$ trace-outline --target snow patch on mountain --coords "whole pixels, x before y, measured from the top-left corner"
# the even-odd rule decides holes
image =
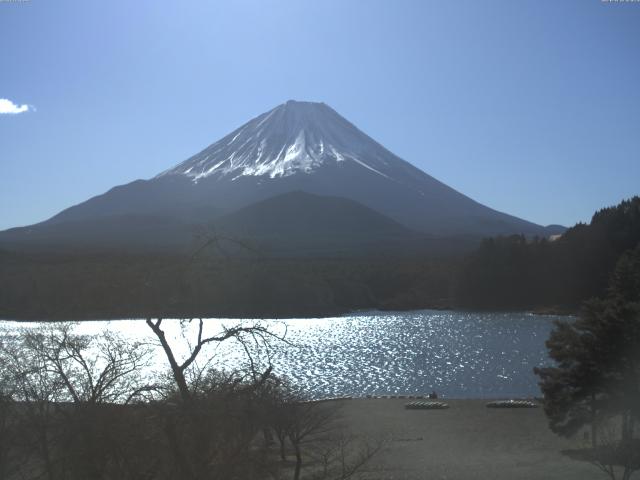
[[[270,178],[285,177],[297,174],[311,174],[319,168],[347,162],[352,162],[378,175],[390,178],[388,156],[396,157],[326,105],[322,103],[289,101],[255,118],[197,154],[173,168],[161,173],[158,177],[169,175],[183,175],[189,177],[195,182],[211,176],[228,177],[234,180],[244,176],[262,176]]]

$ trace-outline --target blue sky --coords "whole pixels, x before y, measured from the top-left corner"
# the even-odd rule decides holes
[[[479,1],[271,0],[201,1],[120,0],[100,1],[32,0],[20,2],[0,2],[0,99],[8,99],[25,112],[0,114],[0,229],[34,223],[119,184],[150,177],[187,158],[251,118],[289,99],[324,101],[393,152],[456,189],[489,206],[541,224],[587,222],[594,210],[640,193],[640,3],[609,3],[598,0]]]

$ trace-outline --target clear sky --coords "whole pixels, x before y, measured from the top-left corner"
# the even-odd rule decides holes
[[[116,185],[150,177],[189,157],[251,118],[289,99],[323,101],[393,152],[442,181],[486,205],[541,224],[587,222],[594,210],[640,193],[640,4],[586,0],[454,0],[450,1],[300,0],[167,1],[155,0],[48,0],[0,1],[0,100],[0,113],[0,123],[0,229],[37,222]]]

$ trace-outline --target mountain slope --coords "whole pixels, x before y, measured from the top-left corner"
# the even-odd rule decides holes
[[[167,251],[183,250],[193,244],[197,226],[180,221],[174,217],[131,214],[118,214],[63,222],[47,222],[31,226],[14,228],[0,233],[0,246],[14,250],[26,249],[31,250],[99,250],[140,251],[146,250]]]
[[[272,197],[296,191],[323,196],[338,197],[354,201],[412,230],[435,236],[484,236],[516,233],[545,236],[551,232],[543,227],[484,206],[449,187],[391,153],[325,104],[289,101],[255,118],[187,160],[149,180],[140,180],[118,187],[63,211],[47,221],[28,228],[32,237],[35,230],[46,232],[50,225],[58,224],[60,233],[64,231],[64,224],[77,226],[84,221],[97,222],[123,216],[136,216],[140,218],[163,218],[168,222],[193,224],[208,223],[219,217]],[[12,241],[19,241],[19,232],[12,231]],[[0,243],[7,235],[0,232]]]

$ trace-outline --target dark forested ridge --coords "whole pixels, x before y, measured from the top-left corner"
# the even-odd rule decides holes
[[[230,256],[206,253],[193,256],[157,252],[152,254],[93,252],[84,251],[73,253],[0,251],[0,319],[98,319],[155,317],[304,317],[330,315],[359,310],[403,310],[427,308],[463,308],[470,309],[560,311],[575,312],[586,299],[603,295],[617,260],[640,242],[640,197],[635,197],[616,206],[597,211],[590,224],[578,224],[555,240],[514,236],[485,239],[477,250],[463,258],[461,253],[434,255],[408,253],[329,257],[311,257],[261,256],[252,251]]]
[[[329,315],[364,309],[412,309],[448,306],[455,261],[448,259],[413,258],[301,259],[210,258],[202,259],[170,255],[59,254],[0,252],[0,318],[45,320],[137,318],[152,316],[163,317],[198,317],[213,316],[254,318]]]
[[[595,213],[590,224],[577,224],[554,241],[542,238],[527,239],[522,236],[499,237],[484,240],[479,249],[467,258],[458,274],[455,297],[457,305],[468,308],[497,309],[545,309],[574,311],[587,299],[603,295],[616,263],[623,253],[637,246],[640,241],[640,197],[636,196],[615,206],[603,209]]]

